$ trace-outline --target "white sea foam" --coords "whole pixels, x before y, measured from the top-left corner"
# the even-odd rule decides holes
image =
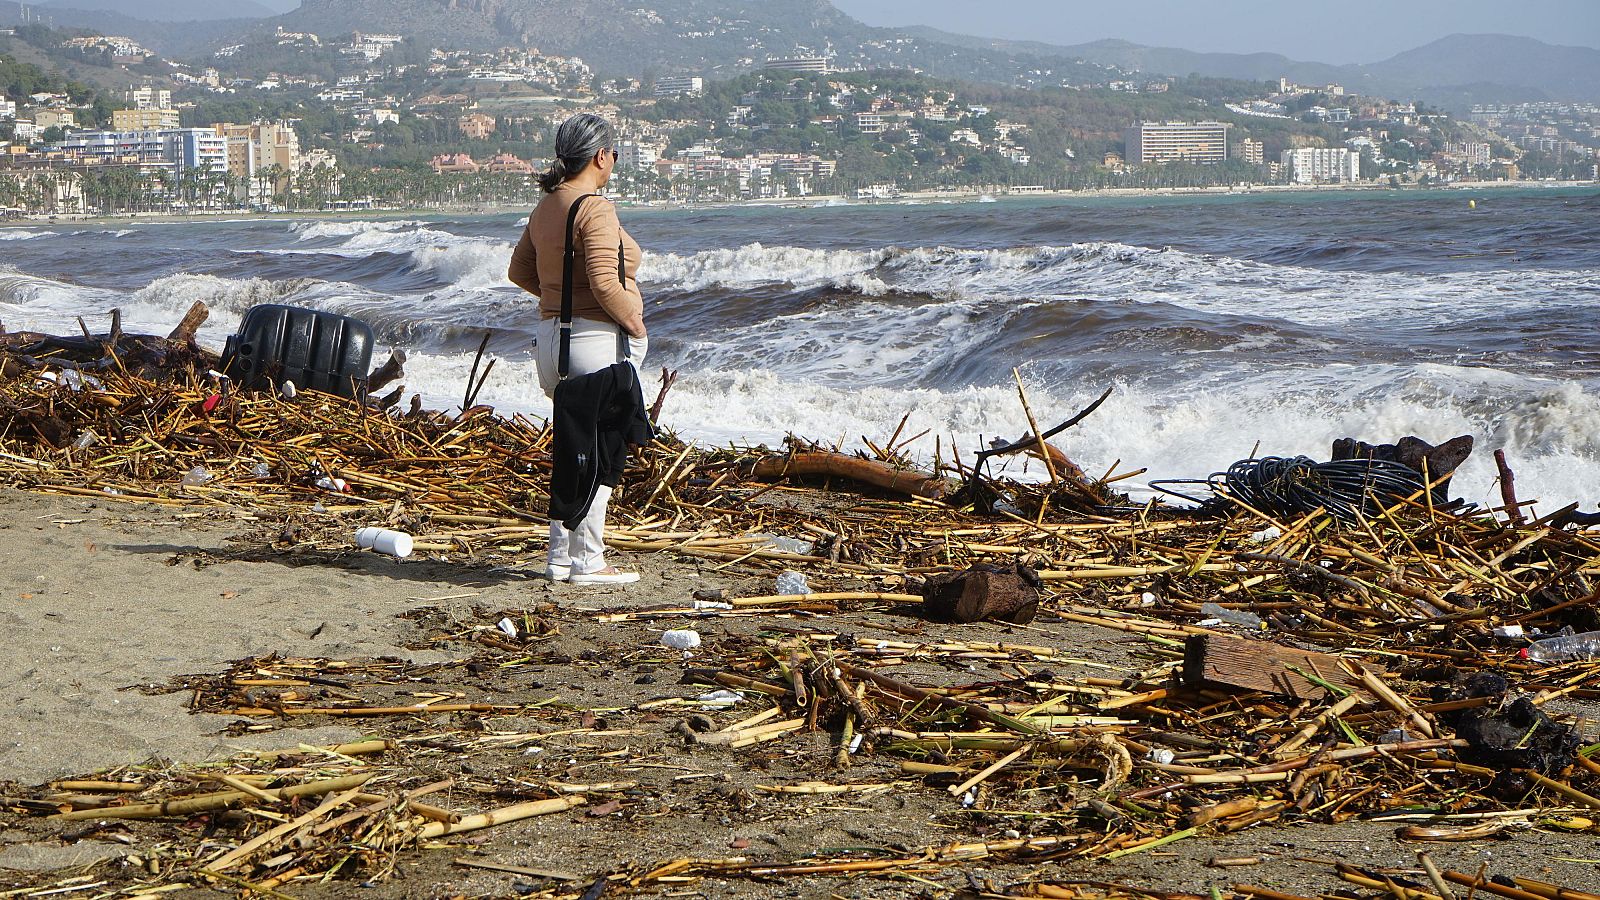
[[[258,278],[232,279],[196,274],[178,274],[159,279],[132,294],[123,312],[134,321],[147,321],[155,325],[173,321],[197,301],[206,303],[211,312],[201,334],[218,338],[232,332],[237,326],[242,314],[251,307],[259,304],[292,302],[307,306],[305,292],[318,283],[303,279],[276,281]]]
[[[1523,499],[1538,499],[1547,511],[1576,500],[1591,508],[1600,497],[1600,385],[1525,377],[1489,370],[1420,364],[1414,367],[1372,366],[1261,375],[1240,367],[1179,388],[1124,383],[1088,421],[1053,441],[1083,467],[1098,474],[1120,460],[1122,470],[1148,466],[1149,478],[1201,478],[1253,453],[1328,458],[1332,441],[1345,435],[1383,442],[1414,433],[1439,443],[1458,434],[1474,434],[1478,449],[1455,478],[1454,493],[1479,503],[1494,503],[1493,449],[1504,446],[1513,461]],[[946,461],[953,445],[967,457],[993,437],[1019,438],[1029,428],[1011,386],[967,387],[949,390],[883,386],[841,387],[761,369],[684,372],[669,394],[663,423],[698,443],[778,444],[787,432],[820,442],[859,446],[862,435],[879,442],[909,413],[903,435],[929,431],[909,449],[928,460],[937,436]],[[550,406],[539,387],[532,361],[520,355],[499,361],[480,399],[505,411],[548,417]],[[440,405],[458,404],[471,362],[470,353],[447,355],[415,354],[407,364],[409,388]],[[1089,403],[1096,391],[1030,385],[1030,402],[1040,419],[1059,422]],[[1006,475],[1039,478],[1038,465],[1014,458],[1003,463]],[[657,380],[649,360],[644,367],[645,394],[653,396]],[[1122,484],[1143,496],[1142,480]]]
[[[642,285],[692,291],[715,287],[747,287],[769,284],[787,284],[803,288],[829,285],[856,290],[869,295],[885,292],[886,285],[870,273],[888,257],[888,251],[821,250],[793,247],[767,247],[757,243],[734,249],[711,250],[684,256],[672,254],[646,254],[640,264],[639,279]]]
[[[480,239],[464,239],[460,242],[439,244],[410,250],[409,254],[415,270],[431,273],[440,281],[460,290],[477,290],[510,287],[506,274],[512,250],[512,244]]]
[[[1335,272],[1108,242],[1094,242],[1067,246],[965,251],[943,247],[865,251],[826,251],[756,244],[683,256],[648,256],[641,268],[641,282],[648,287],[693,291],[714,287],[739,289],[762,285],[831,286],[873,296],[892,292],[973,298],[1063,298],[1169,304],[1199,312],[1322,325],[1374,320],[1433,322],[1462,315],[1487,302],[1500,314],[1538,309],[1548,294],[1600,294],[1594,270],[1471,272],[1436,274]]]
[[[30,231],[6,228],[8,229],[0,229],[0,242],[33,240],[53,236],[55,232],[43,231]]]
[[[381,221],[321,221],[292,223],[289,228],[290,233],[296,235],[296,240],[302,242],[352,237],[356,235],[372,233],[388,233],[423,227],[426,223],[415,220],[383,220]]]

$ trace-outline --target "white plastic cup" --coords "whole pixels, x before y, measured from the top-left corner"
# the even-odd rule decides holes
[[[412,554],[414,545],[413,537],[403,532],[375,527],[366,527],[356,532],[355,541],[358,547],[398,558],[406,558]]]

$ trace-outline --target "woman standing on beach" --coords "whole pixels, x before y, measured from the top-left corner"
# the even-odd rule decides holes
[[[618,156],[613,126],[597,115],[579,114],[567,119],[557,130],[554,159],[539,181],[546,194],[530,217],[511,259],[508,278],[540,300],[541,321],[536,332],[536,361],[541,388],[554,399],[561,379],[600,372],[624,360],[642,364],[647,347],[642,298],[636,279],[641,249],[622,227],[613,204],[599,195],[615,168]],[[606,509],[613,488],[599,483],[586,514],[572,529],[553,519],[550,526],[547,578],[579,584],[617,584],[637,581],[638,573],[621,571],[605,562],[603,536]],[[562,353],[563,319],[570,317],[570,349]],[[565,315],[562,306],[564,277],[570,285],[570,309]]]

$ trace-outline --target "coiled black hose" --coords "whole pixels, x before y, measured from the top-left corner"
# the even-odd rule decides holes
[[[1320,508],[1342,522],[1352,523],[1361,518],[1381,515],[1381,509],[1427,489],[1422,474],[1401,463],[1385,460],[1359,459],[1317,462],[1303,455],[1291,458],[1275,457],[1244,459],[1202,481],[1150,482],[1152,488],[1199,503],[1201,514],[1227,515],[1238,507],[1219,496],[1224,493],[1257,510],[1280,518],[1303,516]],[[1197,498],[1163,486],[1174,484],[1206,485],[1214,495],[1209,498]],[[1443,487],[1434,487],[1433,502],[1440,507],[1452,506]]]

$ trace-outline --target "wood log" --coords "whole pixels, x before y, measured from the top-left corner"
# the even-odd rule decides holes
[[[403,364],[408,360],[404,349],[394,348],[387,361],[369,374],[367,386],[368,392],[374,392],[388,385],[404,376]]]
[[[1026,625],[1033,620],[1037,611],[1041,580],[1032,569],[1018,564],[1006,565],[977,564],[962,572],[935,575],[927,580],[923,589],[924,607],[931,617],[942,621],[968,623],[984,620],[994,620]]]
[[[1246,640],[1220,634],[1204,634],[1187,637],[1182,675],[1184,685],[1192,687],[1219,686],[1278,694],[1305,700],[1322,699],[1328,692],[1305,675],[1311,676],[1345,689],[1371,697],[1370,691],[1345,660],[1330,654],[1287,647],[1267,642]],[[1383,675],[1383,668],[1368,665],[1375,675]]]
[[[195,301],[174,329],[167,335],[167,340],[174,342],[192,346],[195,341],[195,334],[209,317],[209,309],[203,301]]]
[[[763,480],[777,480],[792,476],[822,475],[843,478],[871,485],[895,492],[931,499],[942,499],[952,491],[952,485],[945,479],[912,470],[897,469],[887,463],[833,452],[814,451],[772,456],[756,461],[751,476]]]
[[[1331,460],[1370,459],[1398,462],[1422,473],[1425,466],[1430,479],[1436,479],[1454,472],[1470,456],[1475,440],[1469,435],[1462,435],[1435,446],[1416,436],[1402,437],[1393,444],[1374,445],[1352,438],[1342,438],[1333,442]]]

